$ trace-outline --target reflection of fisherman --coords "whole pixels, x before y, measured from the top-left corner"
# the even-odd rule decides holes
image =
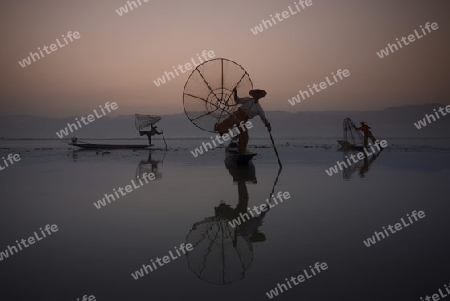
[[[247,215],[248,217],[246,221],[237,226],[235,231],[235,235],[240,235],[246,237],[251,242],[261,242],[266,240],[265,235],[258,230],[261,225],[263,220],[265,216],[268,211],[266,211],[257,216],[253,217],[247,212],[248,202],[249,198],[246,184],[240,181],[238,184],[239,202],[235,209],[232,209],[230,205],[222,203],[217,207],[215,208],[216,216],[220,216],[225,218],[231,221],[239,219],[241,215]]]
[[[152,173],[154,174],[156,179],[162,179],[162,172],[159,171],[159,166],[158,166],[161,161],[152,159],[152,153],[153,152],[149,151],[148,159],[144,160],[140,160],[140,161],[137,168],[136,174],[136,178],[143,178],[144,174],[148,174]]]
[[[361,127],[357,128],[355,126],[355,129],[362,131],[364,134],[364,147],[367,147],[367,145],[369,137],[372,141],[372,144],[375,144],[376,140],[376,139],[372,134],[369,127],[366,122],[361,122]]]
[[[366,174],[369,170],[370,165],[376,160],[378,155],[382,152],[382,148],[378,154],[373,153],[371,158],[369,162],[368,157],[366,153],[364,151],[364,164],[360,169],[359,174],[360,178],[364,178],[365,176],[365,172]]]
[[[350,180],[352,174],[359,170],[359,176],[360,178],[364,178],[366,173],[368,173],[370,167],[379,156],[383,149],[382,147],[381,150],[377,153],[370,153],[368,157],[367,153],[366,152],[362,152],[364,155],[364,159],[353,166],[344,167],[343,175],[343,179],[346,180]],[[347,153],[345,153],[343,158],[347,158]],[[369,158],[370,155],[371,157],[369,161]]]
[[[157,126],[153,125],[151,125],[151,130],[149,131],[139,131],[139,132],[141,136],[146,135],[148,137],[149,145],[150,146],[152,146],[151,139],[152,136],[157,134],[159,135],[163,134],[163,131],[159,131],[157,130]]]
[[[249,176],[253,179],[249,179],[248,174],[243,174],[248,170],[242,169],[232,169],[236,166],[226,166],[236,181],[237,179],[239,202],[234,210],[229,204],[222,203],[217,207],[215,209],[216,216],[222,217],[231,221],[237,219],[242,215],[248,215],[248,219],[235,228],[235,235],[240,235],[246,238],[251,242],[261,242],[266,240],[265,235],[257,230],[262,224],[263,219],[269,210],[266,211],[257,216],[252,217],[247,210],[249,199],[248,191],[246,183],[246,180],[252,180],[255,184],[254,174]]]
[[[152,159],[152,154],[153,153],[149,152],[149,156],[147,160],[147,162],[143,161],[142,162],[147,164],[151,164],[151,170],[154,174],[155,173],[158,171],[158,163],[161,161],[153,160]]]
[[[262,226],[262,223],[265,216],[268,211],[265,211],[258,216],[252,218],[241,225],[237,227],[237,231],[243,236],[248,237],[249,241],[254,242],[262,242],[266,240],[266,236],[263,233],[259,232],[259,227]]]
[[[266,91],[257,89],[248,91],[251,97],[238,98],[236,89],[233,89],[234,99],[237,104],[241,104],[238,110],[234,112],[231,116],[226,119],[219,124],[216,124],[214,130],[220,133],[220,135],[224,135],[228,131],[235,125],[241,123],[246,123],[250,119],[258,115],[259,115],[261,119],[270,132],[271,130],[271,126],[265,115],[264,111],[258,101],[262,98],[266,96]],[[240,131],[239,136],[239,145],[238,149],[239,153],[245,153],[249,139],[248,130],[249,129]]]

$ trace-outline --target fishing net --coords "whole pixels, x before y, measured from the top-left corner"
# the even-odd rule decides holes
[[[362,146],[363,144],[363,137],[360,131],[356,129],[356,127],[354,123],[350,118],[345,118],[343,124],[344,135],[343,139],[344,143],[345,143],[350,146]]]
[[[245,236],[237,235],[236,230],[228,224],[229,220],[219,217],[211,217],[194,224],[187,236],[186,242],[192,244],[194,249],[186,254],[189,269],[199,278],[204,281],[212,284],[225,285],[243,279],[247,270],[250,266],[253,260],[253,250],[251,242]]]
[[[230,60],[222,58],[217,58],[203,63],[194,70],[189,77],[184,87],[183,98],[184,109],[187,116],[192,123],[201,129],[210,132],[214,132],[214,125],[222,121],[238,109],[238,105],[235,103],[232,91],[236,89],[240,97],[247,96],[253,85],[249,75],[240,65]]]
[[[137,130],[139,131],[143,130],[148,127],[155,124],[156,123],[161,120],[161,117],[160,116],[150,115],[146,115],[136,114],[135,117],[135,125]]]

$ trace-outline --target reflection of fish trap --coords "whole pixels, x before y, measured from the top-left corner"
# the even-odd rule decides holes
[[[159,172],[157,168],[157,163],[158,165],[159,161],[149,163],[148,161],[142,160],[139,164],[136,171],[136,178],[138,178],[138,177],[142,179],[145,172],[147,175],[154,172],[155,178],[156,179],[162,179],[162,172]]]
[[[192,244],[194,249],[186,254],[189,269],[199,278],[204,281],[212,284],[225,285],[243,279],[247,270],[250,266],[253,260],[253,251],[251,243],[247,238],[237,235],[234,228],[229,225],[228,220],[218,217],[211,217],[194,224],[187,236],[186,243]]]

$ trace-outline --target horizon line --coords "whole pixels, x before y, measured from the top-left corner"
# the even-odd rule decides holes
[[[340,112],[380,112],[389,109],[408,107],[412,107],[429,106],[435,105],[446,106],[446,104],[438,103],[425,103],[423,104],[417,104],[394,106],[386,107],[382,109],[376,110],[328,110],[306,111],[301,111],[293,112],[278,110],[271,110],[265,111],[266,113],[273,112],[279,112],[291,114],[304,113],[317,113]],[[21,114],[1,114],[0,112],[0,117],[13,117],[22,116],[27,117],[27,116],[43,118],[62,119],[76,117],[79,115],[71,115],[64,117],[54,117],[41,115]],[[165,116],[178,115],[182,115],[186,112],[181,111],[177,113],[152,114],[152,115]],[[130,113],[128,114],[124,114],[109,116],[104,116],[102,117],[116,118],[122,116],[131,116],[138,113]]]

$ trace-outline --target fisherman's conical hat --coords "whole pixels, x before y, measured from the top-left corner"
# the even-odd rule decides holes
[[[252,89],[254,90],[250,90],[249,93],[250,96],[255,97],[257,96],[264,97],[268,94],[267,93],[265,90],[257,89]]]

